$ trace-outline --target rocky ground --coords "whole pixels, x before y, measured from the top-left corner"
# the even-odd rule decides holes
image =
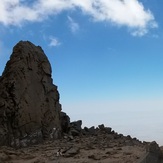
[[[78,136],[66,135],[61,139],[55,140],[45,141],[41,144],[19,149],[15,149],[7,147],[1,147],[0,152],[0,163],[90,163],[94,162],[101,163],[136,163],[141,162],[141,158],[143,158],[150,150],[157,151],[157,154],[160,149],[155,142],[151,143],[141,142],[135,138],[131,138],[130,136],[123,136],[122,134],[118,134],[113,131],[108,133],[108,130],[103,130],[108,128],[101,129],[97,128],[84,134]]]

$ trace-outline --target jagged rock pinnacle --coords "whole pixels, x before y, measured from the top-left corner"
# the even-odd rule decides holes
[[[22,138],[30,136],[33,134],[38,135],[43,138],[47,138],[53,128],[60,128],[60,120],[59,115],[61,110],[61,106],[59,102],[59,94],[56,87],[53,83],[51,76],[51,66],[44,52],[40,47],[35,45],[28,41],[21,41],[13,48],[13,52],[9,60],[6,65],[5,69],[0,78],[0,145],[10,145],[20,141]]]

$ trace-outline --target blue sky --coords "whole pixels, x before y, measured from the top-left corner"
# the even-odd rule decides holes
[[[83,125],[91,126],[103,123],[107,126],[111,127],[118,132],[126,135],[129,134],[142,140],[156,141],[163,145],[163,135],[162,128],[163,122],[162,118],[163,110],[163,53],[163,48],[162,44],[163,40],[163,31],[162,12],[163,1],[157,0],[74,0],[27,0],[2,0],[0,8],[0,58],[1,62],[0,67],[0,73],[2,73],[5,65],[11,54],[13,46],[20,40],[28,40],[37,45],[41,46],[48,57],[52,66],[54,83],[57,85],[60,93],[60,101],[63,107],[63,111],[67,112],[72,120],[83,119]]]

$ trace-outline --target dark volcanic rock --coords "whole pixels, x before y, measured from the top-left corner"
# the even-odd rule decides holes
[[[82,121],[80,120],[72,122],[70,124],[70,132],[72,135],[73,136],[79,136],[80,135],[82,130],[81,125],[82,127]]]
[[[76,147],[71,147],[67,150],[66,151],[65,153],[64,151],[64,156],[67,157],[72,157],[79,153],[80,152],[80,148]]]
[[[41,47],[33,45],[33,44],[27,41],[21,41],[13,48],[13,52],[10,59],[7,63],[4,71],[0,79],[0,145],[10,145],[16,143],[18,147],[21,143],[21,139],[29,137],[29,138],[33,138],[32,142],[36,142],[35,138],[40,137],[44,138],[48,138],[53,128],[60,128],[60,116],[61,106],[59,102],[59,94],[57,90],[57,86],[54,85],[51,76],[51,67],[49,62]]]
[[[60,115],[61,122],[61,126],[62,132],[67,133],[69,132],[70,128],[70,118],[65,112],[61,112]]]

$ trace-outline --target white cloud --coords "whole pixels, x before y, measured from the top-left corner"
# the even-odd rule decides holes
[[[62,45],[61,44],[59,40],[58,39],[54,37],[51,37],[49,38],[50,40],[49,46],[53,46],[54,47]]]
[[[38,19],[38,16],[36,11],[33,7],[29,7],[21,5],[21,4],[20,0],[11,0],[13,1],[8,0],[4,0],[1,2],[0,9],[0,22],[5,25],[21,25],[22,21],[34,21]]]
[[[136,30],[134,30],[131,34],[134,36],[139,36],[140,37],[148,33],[148,30],[144,28],[140,28]]]
[[[33,22],[36,21],[42,21],[50,15],[56,15],[61,12],[67,10],[73,10],[77,11],[79,9],[85,14],[90,16],[94,21],[98,21],[102,22],[105,21],[120,26],[125,26],[129,28],[134,36],[141,36],[147,33],[150,28],[157,28],[157,24],[153,15],[150,10],[144,8],[143,4],[137,0],[35,0],[30,5],[22,2],[24,0],[2,0],[0,7],[0,23],[7,25],[21,25],[25,21]],[[71,27],[72,31],[76,31],[79,27],[77,23],[70,17],[68,17],[69,21],[72,25]]]
[[[69,26],[72,32],[72,33],[76,33],[79,29],[79,24],[78,23],[73,20],[75,19],[73,19],[69,16],[68,15],[68,20]]]

